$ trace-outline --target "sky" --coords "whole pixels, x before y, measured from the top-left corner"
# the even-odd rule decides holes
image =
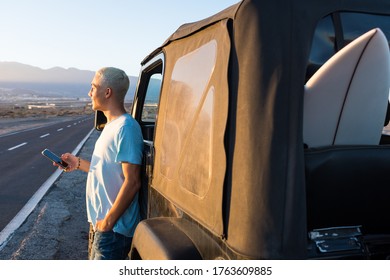
[[[94,71],[102,67],[109,66],[117,67],[125,70],[128,75],[138,76],[140,69],[140,62],[150,53],[159,46],[182,24],[197,21],[212,15],[225,8],[240,1],[237,0],[109,0],[0,0],[0,61],[7,61],[18,62],[46,69],[54,67],[75,68]]]

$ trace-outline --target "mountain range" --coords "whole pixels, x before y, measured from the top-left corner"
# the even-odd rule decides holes
[[[0,88],[10,90],[16,94],[23,93],[27,90],[32,91],[38,96],[70,98],[88,98],[88,94],[91,82],[95,73],[94,71],[84,70],[73,68],[64,69],[66,68],[56,67],[48,69],[42,69],[37,67],[16,62],[0,62]],[[130,87],[126,99],[132,101],[138,77],[129,76],[130,82]]]

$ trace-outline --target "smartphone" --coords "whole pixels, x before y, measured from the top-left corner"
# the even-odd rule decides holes
[[[58,156],[49,150],[47,149],[46,149],[42,151],[42,155],[43,155],[60,166],[64,169],[67,168],[68,164],[65,162]]]

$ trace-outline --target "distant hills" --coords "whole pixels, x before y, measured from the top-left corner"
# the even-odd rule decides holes
[[[90,84],[93,78],[95,71],[81,70],[74,68],[65,69],[60,67],[55,67],[48,70],[33,66],[15,62],[0,62],[0,88],[10,90],[15,94],[25,94],[26,91],[33,91],[37,96],[71,98],[88,98],[88,93],[90,89]],[[137,81],[137,77],[129,76],[130,80],[130,88],[126,99],[130,102],[133,98]]]

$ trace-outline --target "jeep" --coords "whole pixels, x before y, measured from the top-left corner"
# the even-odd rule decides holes
[[[145,141],[143,183],[140,195],[143,217],[136,230],[130,255],[130,259],[205,259],[210,260],[245,259],[390,259],[390,188],[387,183],[390,172],[390,149],[386,126],[389,118],[387,113],[390,81],[389,45],[390,31],[390,1],[377,0],[345,1],[313,0],[243,0],[238,3],[204,20],[182,25],[160,46],[143,60],[131,113],[141,126]],[[97,127],[103,122],[97,113]]]

